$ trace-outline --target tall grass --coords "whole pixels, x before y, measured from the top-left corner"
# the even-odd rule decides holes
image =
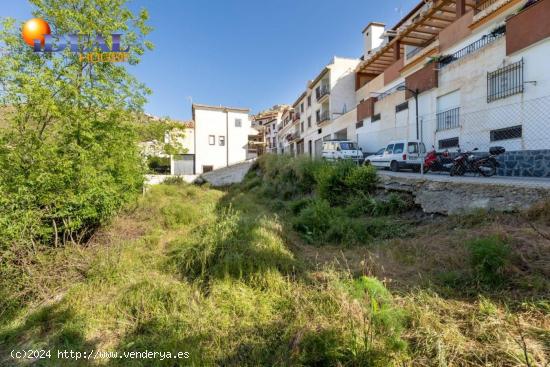
[[[409,206],[395,194],[390,195],[388,199],[380,199],[375,196],[377,177],[375,169],[371,166],[359,166],[350,161],[329,162],[321,160],[313,160],[307,157],[292,158],[284,155],[264,155],[257,162],[257,166],[252,169],[243,184],[243,190],[257,190],[259,196],[273,199],[269,204],[274,210],[281,211],[288,207],[295,216],[290,222],[295,230],[299,232],[304,240],[310,243],[320,245],[330,243],[351,246],[370,243],[377,238],[389,238],[407,233],[406,224],[388,216],[407,210]],[[288,204],[283,205],[280,200]]]

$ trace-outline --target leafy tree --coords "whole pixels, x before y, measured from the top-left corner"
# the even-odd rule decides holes
[[[132,199],[141,190],[144,166],[136,143],[139,137],[134,124],[135,117],[142,107],[150,90],[128,73],[125,64],[105,62],[93,63],[71,52],[68,47],[62,52],[36,53],[23,41],[20,32],[21,26],[11,19],[3,19],[0,34],[0,43],[4,48],[4,56],[0,60],[0,102],[9,124],[0,131],[0,248],[4,270],[7,261],[46,245],[61,245],[69,241],[78,242],[87,238],[97,226],[105,222],[126,202]],[[94,47],[93,37],[83,36],[101,34],[109,41],[111,33],[123,33],[122,50],[129,46],[129,65],[136,65],[146,50],[152,48],[152,44],[143,38],[152,30],[146,24],[148,15],[145,9],[134,15],[126,6],[126,0],[31,0],[35,7],[33,15],[48,22],[54,35],[79,34],[83,47]]]

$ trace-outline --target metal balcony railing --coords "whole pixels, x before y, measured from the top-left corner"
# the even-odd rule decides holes
[[[475,11],[476,14],[485,10],[501,0],[476,0]]]
[[[328,110],[321,112],[317,117],[317,124],[320,124],[326,121],[330,120],[330,114]]]
[[[436,114],[437,120],[437,131],[446,130],[460,127],[459,117],[460,119],[460,107],[456,108],[450,109]]]
[[[458,51],[450,55],[445,55],[440,57],[438,61],[441,68],[450,64],[472,53],[473,53],[500,38],[506,34],[506,29],[504,25],[494,30],[490,33],[485,35],[478,40],[472,43]]]
[[[316,97],[317,101],[319,100],[326,95],[327,95],[330,93],[330,89],[328,85],[322,85],[316,88]]]

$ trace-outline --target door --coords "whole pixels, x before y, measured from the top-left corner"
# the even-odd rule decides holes
[[[194,169],[194,154],[183,154],[181,155],[174,155],[173,158],[174,166],[174,170],[171,174],[178,175],[193,175],[195,170]]]
[[[393,152],[394,144],[389,144],[384,152],[381,160],[380,161],[380,166],[385,167],[389,167]]]
[[[322,139],[318,139],[316,140],[315,141],[315,157],[320,158],[321,158],[322,154]]]

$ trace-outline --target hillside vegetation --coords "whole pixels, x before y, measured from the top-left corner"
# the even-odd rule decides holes
[[[12,294],[9,301],[20,306],[0,313],[0,356],[4,365],[27,365],[29,361],[11,360],[8,352],[14,348],[48,348],[52,350],[153,351],[189,351],[189,360],[100,359],[83,361],[63,360],[63,365],[114,365],[155,366],[193,365],[264,366],[545,366],[549,361],[550,330],[549,277],[550,251],[550,205],[544,204],[526,213],[512,214],[477,213],[459,217],[431,217],[419,212],[406,196],[380,194],[375,191],[376,172],[369,168],[266,155],[255,165],[242,184],[223,190],[194,186],[176,182],[153,187],[139,202],[94,235],[85,247],[69,245],[44,251],[25,267],[26,278],[2,279],[1,287],[15,281],[24,284],[25,294]],[[58,359],[38,361],[41,366],[58,366]]]

